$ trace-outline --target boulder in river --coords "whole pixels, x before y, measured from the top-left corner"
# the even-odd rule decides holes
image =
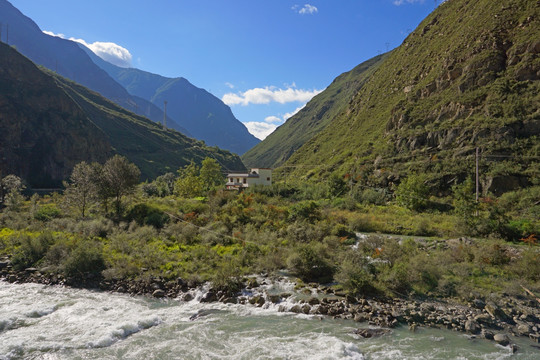
[[[369,338],[381,336],[390,333],[391,331],[390,329],[380,328],[367,328],[363,329],[357,329],[353,332],[363,338]]]
[[[510,344],[510,340],[507,334],[499,333],[494,335],[494,341],[503,346],[506,346]]]

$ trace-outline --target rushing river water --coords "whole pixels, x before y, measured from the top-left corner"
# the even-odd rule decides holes
[[[434,329],[420,329],[414,333],[403,327],[394,330],[389,334],[377,338],[363,339],[352,333],[356,326],[368,326],[348,321],[278,312],[275,307],[265,309],[253,306],[216,303],[184,302],[176,300],[164,300],[33,284],[10,284],[0,281],[0,359],[507,359],[540,359],[540,350],[526,339],[514,339],[521,350],[513,356],[510,350],[485,340],[471,339],[464,334]]]

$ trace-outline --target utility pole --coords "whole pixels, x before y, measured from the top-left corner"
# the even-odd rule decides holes
[[[166,128],[166,118],[167,114],[166,116],[167,110],[167,101],[164,101],[164,112],[163,123],[163,127]]]

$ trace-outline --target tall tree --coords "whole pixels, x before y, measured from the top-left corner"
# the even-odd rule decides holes
[[[192,197],[201,196],[203,192],[204,185],[199,175],[200,173],[200,169],[195,163],[191,162],[190,164],[178,170],[179,176],[176,182],[175,187],[175,193],[182,197]]]
[[[78,210],[82,218],[86,217],[86,212],[91,205],[95,202],[98,196],[98,185],[95,180],[96,180],[95,171],[96,167],[85,162],[81,162],[75,166],[71,174],[69,182],[64,182],[64,186],[66,187],[64,199],[68,205],[73,206]]]
[[[221,168],[216,159],[206,157],[202,162],[202,166],[200,170],[200,177],[204,185],[205,190],[209,190],[213,188],[224,184],[224,177],[221,171]]]
[[[1,179],[0,180],[0,202],[5,205],[9,208],[17,211],[24,197],[21,194],[25,187],[22,180],[17,175],[10,174]]]
[[[116,215],[119,216],[121,212],[121,205],[122,197],[133,192],[139,181],[140,175],[140,171],[135,164],[131,163],[127,158],[119,155],[115,155],[104,164],[101,174],[100,179],[102,186],[103,195],[114,198],[114,202],[116,210]]]

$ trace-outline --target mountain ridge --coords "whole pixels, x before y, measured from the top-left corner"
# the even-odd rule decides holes
[[[442,4],[431,14],[408,36],[400,47],[395,48],[327,127],[309,140],[289,158],[280,171],[281,175],[318,179],[331,173],[348,176],[370,186],[390,187],[412,173],[424,174],[434,191],[447,191],[455,182],[470,175],[474,168],[474,154],[477,146],[484,159],[481,163],[483,190],[498,193],[537,181],[539,148],[540,122],[540,63],[538,56],[540,49],[539,3],[521,0],[501,1],[480,1],[450,0]]]
[[[81,46],[94,62],[127,90],[131,95],[143,98],[163,110],[164,101],[167,101],[167,114],[188,131],[193,136],[204,141],[211,146],[216,146],[242,154],[261,141],[252,135],[240,121],[236,119],[229,106],[225,105],[221,100],[209,92],[192,84],[184,77],[171,78],[134,68],[123,68],[107,62],[94,54],[87,47]]]
[[[102,162],[114,154],[124,155],[141,169],[143,179],[150,179],[167,172],[173,172],[193,161],[200,164],[205,157],[215,158],[225,170],[245,170],[244,166],[238,156],[227,151],[207,146],[201,141],[190,138],[174,130],[164,129],[158,124],[144,117],[134,114],[105,98],[98,93],[44,68],[39,68],[27,58],[6,44],[0,43],[0,54],[6,66],[0,67],[0,130],[3,135],[0,142],[0,168],[4,174],[13,173],[23,178],[33,187],[58,187],[69,174],[74,165],[81,161],[95,161]]]

